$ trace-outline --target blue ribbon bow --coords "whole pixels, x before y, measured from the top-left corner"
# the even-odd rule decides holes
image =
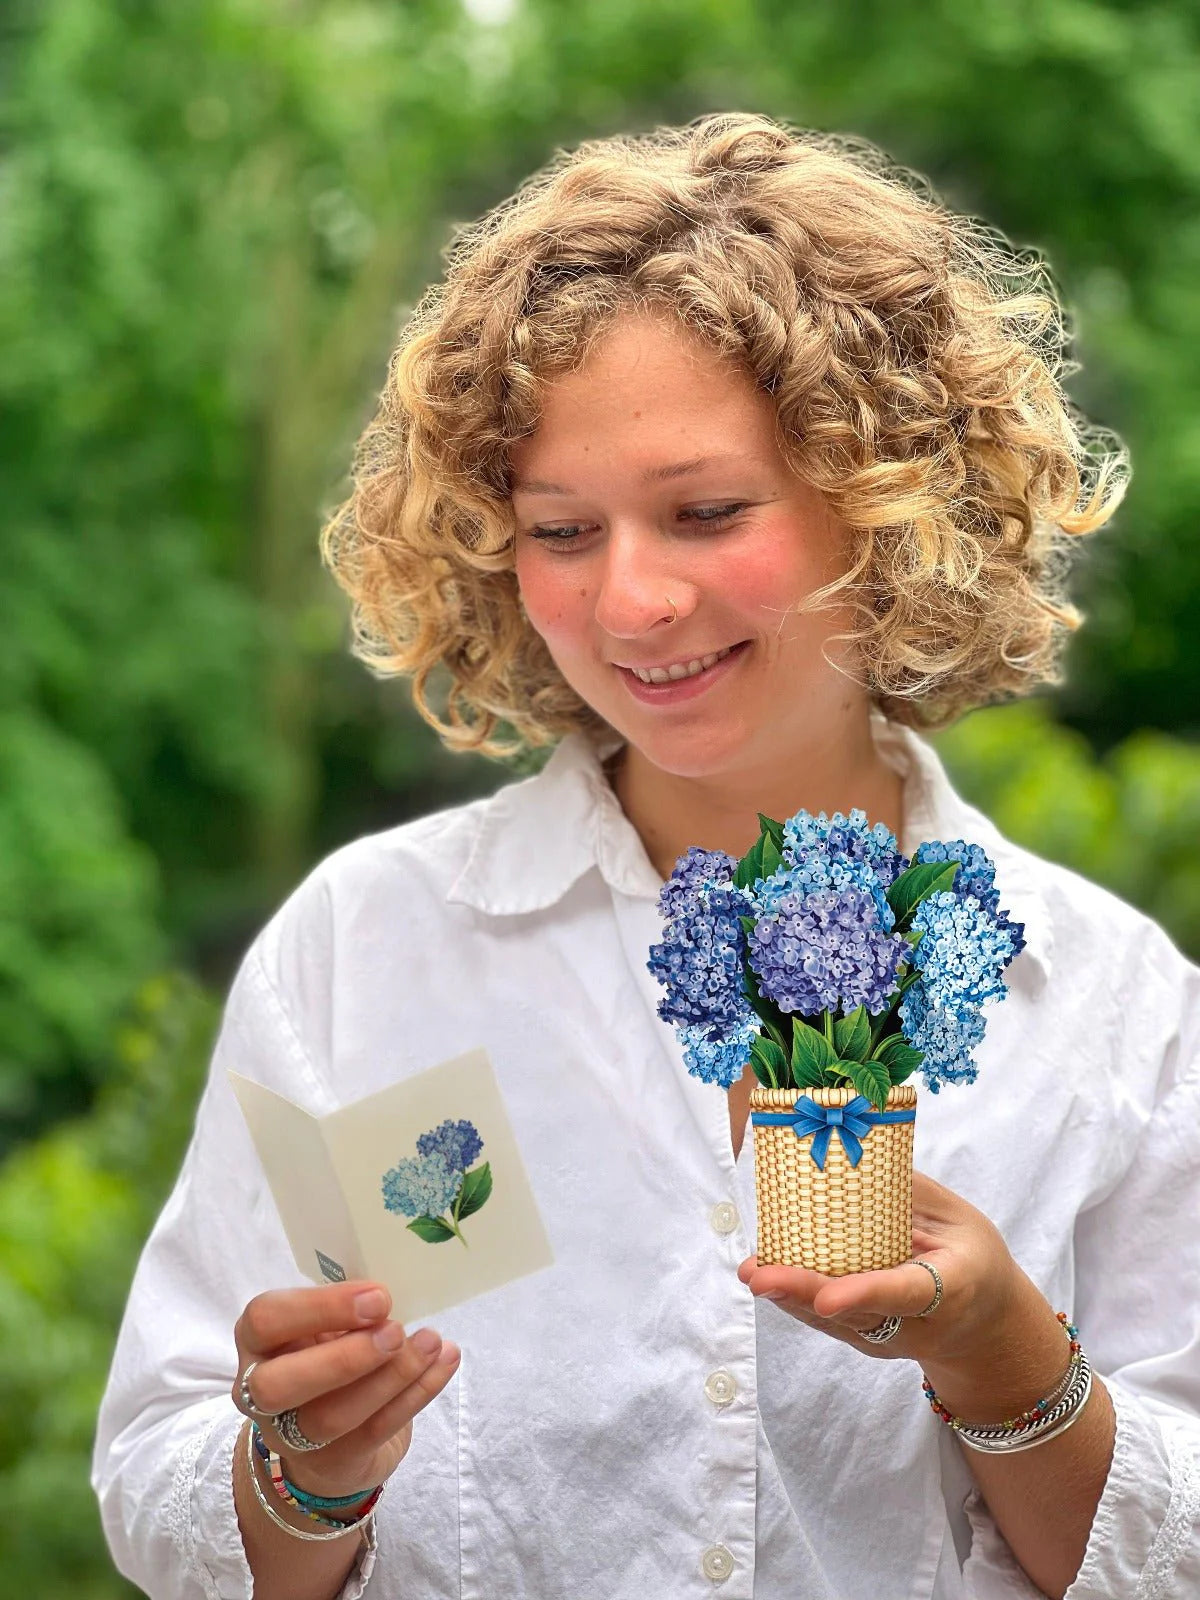
[[[752,1123],[759,1125],[793,1125],[798,1139],[813,1135],[810,1153],[815,1164],[823,1171],[830,1141],[835,1129],[851,1166],[856,1168],[862,1157],[862,1141],[875,1125],[915,1122],[915,1107],[883,1112],[875,1111],[866,1096],[858,1095],[844,1106],[821,1106],[808,1095],[800,1095],[790,1112],[752,1112]]]

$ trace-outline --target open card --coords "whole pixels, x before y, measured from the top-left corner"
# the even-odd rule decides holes
[[[228,1074],[255,1144],[298,1267],[316,1282],[366,1277],[386,1284],[393,1298],[392,1318],[403,1323],[426,1317],[553,1263],[553,1257],[488,1054],[479,1047],[319,1117],[232,1070]]]

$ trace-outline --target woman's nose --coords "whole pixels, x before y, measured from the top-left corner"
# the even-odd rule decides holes
[[[596,603],[596,621],[612,637],[633,638],[646,633],[659,622],[670,622],[691,607],[691,587],[673,567],[634,540],[610,537]]]

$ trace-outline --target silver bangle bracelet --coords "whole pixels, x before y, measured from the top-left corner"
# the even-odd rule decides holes
[[[374,1515],[373,1509],[365,1518],[348,1524],[342,1529],[323,1533],[307,1531],[292,1525],[270,1504],[259,1480],[252,1432],[247,1428],[247,1462],[251,1483],[260,1506],[273,1523],[297,1539],[310,1542],[323,1542],[343,1538],[348,1534],[366,1530]]]
[[[1033,1429],[1041,1433],[1062,1415],[1060,1408],[1071,1396],[1073,1390],[1082,1389],[1086,1357],[1081,1349],[1072,1359],[1063,1377],[1052,1392],[1041,1403],[1041,1416],[1019,1428],[1010,1423],[971,1424],[965,1421],[952,1424],[956,1431],[966,1430],[975,1438],[1004,1438],[1019,1432],[1024,1437]]]
[[[954,1428],[955,1432],[966,1446],[982,1453],[1009,1454],[1032,1448],[1066,1431],[1078,1418],[1092,1391],[1092,1371],[1085,1355],[1081,1352],[1077,1371],[1069,1388],[1060,1401],[1035,1422],[1020,1430],[987,1428]]]

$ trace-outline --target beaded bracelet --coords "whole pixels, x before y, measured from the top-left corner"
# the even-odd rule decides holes
[[[248,1471],[253,1491],[265,1515],[283,1531],[293,1537],[308,1542],[326,1542],[342,1537],[351,1532],[362,1531],[366,1534],[368,1548],[373,1548],[373,1523],[369,1512],[365,1517],[349,1523],[339,1523],[327,1532],[308,1532],[290,1523],[271,1505],[260,1482],[255,1466],[255,1450],[254,1433],[247,1432],[247,1453]]]
[[[1065,1313],[1056,1313],[1069,1341],[1070,1360],[1064,1376],[1050,1393],[1017,1417],[990,1424],[972,1424],[950,1412],[939,1399],[927,1377],[923,1379],[922,1388],[934,1412],[961,1437],[964,1443],[985,1451],[1008,1452],[1040,1442],[1069,1426],[1088,1398],[1091,1388],[1091,1370],[1079,1340],[1077,1327],[1069,1321]]]
[[[304,1503],[285,1477],[279,1455],[270,1449],[256,1423],[251,1422],[254,1450],[267,1466],[273,1486],[281,1499],[308,1519],[320,1525],[344,1531],[360,1526],[374,1509],[384,1491],[382,1484],[364,1494],[354,1495],[341,1500],[343,1504],[359,1504],[358,1514],[351,1520],[345,1521],[321,1515],[320,1511]],[[338,1502],[334,1499],[326,1508],[335,1508]]]

